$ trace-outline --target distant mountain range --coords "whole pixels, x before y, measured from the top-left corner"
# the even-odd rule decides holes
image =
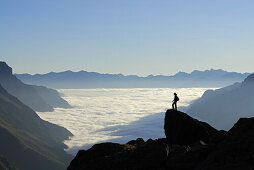
[[[0,62],[0,83],[4,89],[5,89],[12,95],[16,97],[25,104],[32,108],[33,110],[38,111],[53,111],[55,107],[66,108],[72,107],[68,104],[68,102],[61,98],[59,93],[55,90],[47,88],[47,87],[31,85],[25,84],[14,75],[12,73],[12,68],[8,66],[5,62]]]
[[[244,81],[240,83],[236,83],[227,87],[216,90],[207,90],[200,99],[196,100],[193,104],[190,105],[190,109],[186,112],[190,115],[207,122],[213,126],[218,129],[222,129],[227,130],[232,127],[235,121],[236,121],[241,117],[254,117],[254,103],[253,105],[254,97],[254,74],[250,74]]]
[[[72,158],[72,156],[67,154],[63,149],[67,147],[62,142],[67,139],[72,135],[69,131],[64,128],[54,124],[48,122],[43,120],[31,109],[18,100],[17,98],[11,95],[0,85],[0,154],[0,169],[17,169],[13,167],[16,167],[20,170],[60,170],[65,169],[69,162]],[[32,98],[35,100],[37,98]]]
[[[96,72],[92,72],[82,71],[76,72],[68,71],[56,73],[57,72],[52,72],[45,74],[37,74],[33,75],[27,74],[15,74],[19,79],[28,84],[41,85],[47,86],[53,88],[117,88],[145,88],[152,87],[150,88],[169,87],[173,88],[186,87],[221,87],[229,85],[234,83],[243,81],[250,73],[246,73],[228,72],[220,69],[218,70],[211,69],[211,70],[200,71],[196,70],[190,73],[180,72],[174,75],[170,76],[159,75],[155,76],[154,75],[150,75],[146,77],[140,77],[136,75],[127,75],[127,76],[120,74],[101,74]]]

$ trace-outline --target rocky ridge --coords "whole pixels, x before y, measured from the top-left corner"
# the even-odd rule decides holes
[[[95,170],[99,169],[104,170],[108,169],[113,170],[123,169],[126,170],[141,170],[145,169],[164,170],[170,169],[171,170],[205,170],[216,169],[220,170],[231,169],[254,169],[254,144],[254,118],[241,118],[228,132],[224,131],[219,131],[215,129],[208,124],[195,119],[182,112],[172,110],[168,110],[165,115],[165,122],[164,127],[166,138],[156,139],[154,140],[150,139],[146,142],[142,139],[133,140],[125,144],[111,143],[103,143],[94,145],[93,147],[87,150],[80,150],[69,166],[67,170],[80,170],[84,169]]]

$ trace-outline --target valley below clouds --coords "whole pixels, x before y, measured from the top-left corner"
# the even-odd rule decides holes
[[[180,99],[179,104],[179,110],[184,111],[192,101],[202,96],[202,95],[207,88],[179,88],[175,89],[171,88],[134,88],[130,89],[62,89],[57,90],[65,96],[62,97],[74,107],[68,109],[56,108],[54,112],[37,112],[41,118],[64,127],[71,131],[74,135],[71,139],[64,142],[68,147],[67,151],[72,154],[76,154],[79,149],[89,149],[93,144],[107,141],[125,143],[136,138],[140,137],[146,140],[150,138],[154,139],[164,137],[163,125],[165,111],[171,107],[174,92],[176,92]]]

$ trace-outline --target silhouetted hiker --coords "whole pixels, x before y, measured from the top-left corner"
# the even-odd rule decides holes
[[[174,95],[174,100],[171,102],[173,102],[172,107],[173,110],[177,110],[177,103],[179,100],[179,98],[175,92]]]

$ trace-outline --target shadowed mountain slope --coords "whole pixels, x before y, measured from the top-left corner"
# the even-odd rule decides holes
[[[55,90],[40,86],[36,86],[30,85],[25,84],[18,79],[12,73],[12,68],[8,66],[5,62],[0,62],[0,83],[2,86],[4,88],[11,94],[16,97],[25,104],[27,105],[36,111],[53,111],[53,108],[56,107],[69,108],[70,106],[65,100],[60,97],[59,93]]]
[[[190,108],[187,113],[202,120],[207,122],[216,128],[228,130],[240,117],[252,117],[253,116],[254,107],[253,103],[254,99],[254,73],[245,79],[242,83],[238,83],[228,87],[216,90],[209,90],[205,92],[201,98],[197,100],[192,104],[191,103]]]
[[[2,155],[9,161],[15,165],[18,169],[25,170],[46,170],[44,169],[57,170],[64,169],[72,157],[65,152],[66,145],[63,144],[63,141],[67,139],[72,135],[69,131],[64,128],[54,124],[48,122],[43,120],[31,109],[22,103],[15,97],[11,95],[4,89],[0,86],[0,155]]]

